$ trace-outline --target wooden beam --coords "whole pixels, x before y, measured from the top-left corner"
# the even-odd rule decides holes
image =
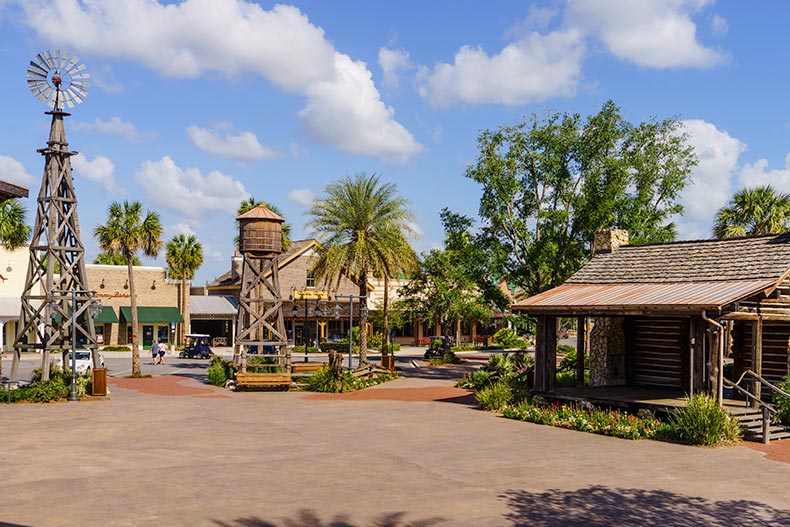
[[[546,316],[538,316],[536,320],[535,351],[535,390],[538,392],[546,392],[545,380],[546,346],[545,340],[546,328]]]
[[[758,375],[762,376],[762,345],[763,323],[762,318],[759,318],[752,323],[752,370]],[[754,393],[757,399],[761,399],[761,384],[755,380]],[[753,400],[752,405],[756,408],[757,403]]]
[[[557,338],[559,319],[555,316],[546,316],[546,362],[545,379],[546,391],[550,393],[554,392],[556,383],[556,358]]]

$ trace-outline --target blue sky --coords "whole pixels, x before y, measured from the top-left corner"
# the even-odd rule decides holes
[[[25,72],[29,60],[43,50],[65,49],[77,54],[92,74],[89,96],[65,122],[71,149],[81,153],[72,159],[84,243],[91,261],[98,251],[91,230],[104,220],[111,200],[137,199],[161,214],[167,240],[180,233],[195,234],[204,245],[205,259],[195,283],[207,283],[228,269],[233,250],[235,211],[240,201],[251,196],[276,204],[292,226],[294,239],[308,237],[305,212],[328,183],[359,172],[377,172],[411,200],[421,237],[414,243],[419,252],[441,245],[443,236],[438,213],[444,206],[475,217],[480,193],[477,185],[464,177],[465,167],[475,159],[479,131],[515,122],[535,112],[564,111],[590,115],[612,98],[631,122],[668,117],[680,118],[701,161],[682,196],[687,213],[677,220],[681,239],[709,237],[713,215],[739,187],[768,183],[790,193],[790,117],[787,64],[790,3],[689,0],[563,0],[540,2],[402,1],[396,2],[310,1],[281,4],[236,0],[154,1],[0,0],[0,90],[5,124],[0,131],[0,178],[28,186],[32,197],[37,196],[44,160],[35,150],[45,145],[49,123],[45,107],[26,89]],[[32,225],[35,200],[26,200]],[[163,256],[143,263],[165,265]]]

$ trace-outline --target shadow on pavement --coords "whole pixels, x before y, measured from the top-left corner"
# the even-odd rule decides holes
[[[404,377],[434,380],[458,380],[468,373],[479,368],[479,364],[462,363],[457,365],[437,366],[423,366],[416,368],[410,365],[397,364]]]
[[[769,527],[790,526],[790,510],[779,510],[758,502],[742,500],[714,501],[666,491],[637,489],[614,489],[602,486],[591,486],[573,491],[562,491],[552,490],[545,492],[511,491],[499,497],[506,500],[511,510],[505,517],[516,526],[543,527],[627,527],[645,525],[691,527],[701,526],[716,527]]]
[[[279,522],[272,522],[255,516],[239,518],[229,522],[218,520],[213,520],[216,525],[223,527],[429,527],[443,521],[443,518],[431,518],[406,522],[402,520],[406,513],[400,512],[385,514],[377,518],[371,523],[354,523],[345,515],[338,515],[324,521],[312,509],[303,509],[293,518],[286,518]]]

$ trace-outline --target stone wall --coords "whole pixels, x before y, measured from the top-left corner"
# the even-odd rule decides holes
[[[589,339],[590,361],[590,386],[600,386],[626,385],[626,345],[623,325],[624,317],[598,317],[590,319],[592,326]]]

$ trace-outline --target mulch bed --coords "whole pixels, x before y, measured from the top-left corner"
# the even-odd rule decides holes
[[[742,443],[749,448],[765,453],[767,459],[781,462],[790,463],[790,439],[783,439],[785,440],[774,441],[767,445],[758,443],[746,442]]]

